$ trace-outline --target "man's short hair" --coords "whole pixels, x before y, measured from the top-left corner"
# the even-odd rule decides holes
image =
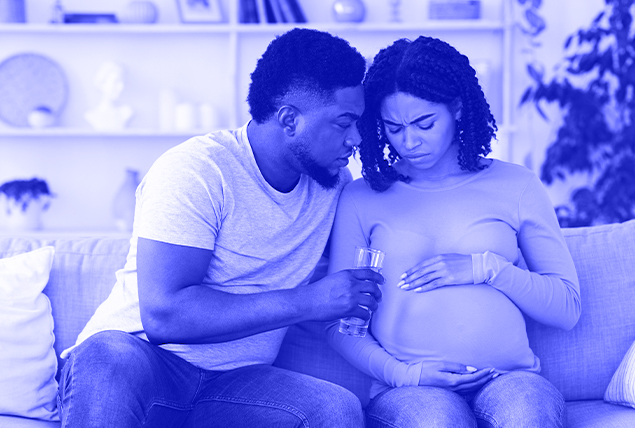
[[[295,28],[273,40],[257,63],[255,70],[251,75],[251,82],[247,99],[252,118],[258,123],[263,123],[276,113],[283,98],[291,92],[305,92],[326,99],[332,98],[336,90],[360,85],[365,74],[365,61],[362,55],[346,41],[328,33],[310,29]]]

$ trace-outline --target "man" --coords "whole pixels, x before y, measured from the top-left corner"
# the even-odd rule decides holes
[[[163,154],[153,165],[137,190],[137,203],[131,247],[125,267],[117,273],[117,282],[109,298],[98,308],[71,350],[60,381],[60,411],[64,427],[265,427],[274,426],[349,427],[364,426],[360,403],[351,392],[327,382],[272,366],[287,326],[304,320],[331,320],[347,316],[369,317],[362,305],[375,310],[381,294],[376,284],[384,279],[370,270],[342,271],[308,285],[308,281],[327,243],[340,190],[351,178],[345,167],[360,138],[355,124],[365,108],[361,83],[366,66],[363,57],[343,40],[315,30],[295,29],[272,41],[253,72],[248,98],[252,120],[242,128],[193,138]]]

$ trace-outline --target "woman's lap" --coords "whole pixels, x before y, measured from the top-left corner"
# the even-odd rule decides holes
[[[498,376],[474,394],[464,396],[442,388],[432,387],[404,387],[390,389],[372,399],[366,409],[367,428],[385,427],[396,428],[435,427],[475,427],[484,428],[563,427],[565,406],[563,397],[555,387],[540,375],[531,372],[517,371]]]

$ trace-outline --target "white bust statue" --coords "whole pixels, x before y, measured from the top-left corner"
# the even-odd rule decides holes
[[[100,66],[94,80],[95,84],[102,94],[101,99],[97,106],[85,113],[84,117],[94,129],[103,131],[112,130],[122,130],[133,115],[132,108],[127,105],[117,105],[116,101],[119,97],[124,87],[123,78],[124,71],[121,66],[113,62],[106,62]]]

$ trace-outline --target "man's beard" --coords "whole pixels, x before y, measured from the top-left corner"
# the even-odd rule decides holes
[[[329,169],[321,166],[312,158],[307,147],[307,141],[302,141],[301,143],[294,146],[293,149],[293,153],[304,169],[307,175],[314,180],[325,189],[334,189],[339,183],[341,174],[331,175]]]

